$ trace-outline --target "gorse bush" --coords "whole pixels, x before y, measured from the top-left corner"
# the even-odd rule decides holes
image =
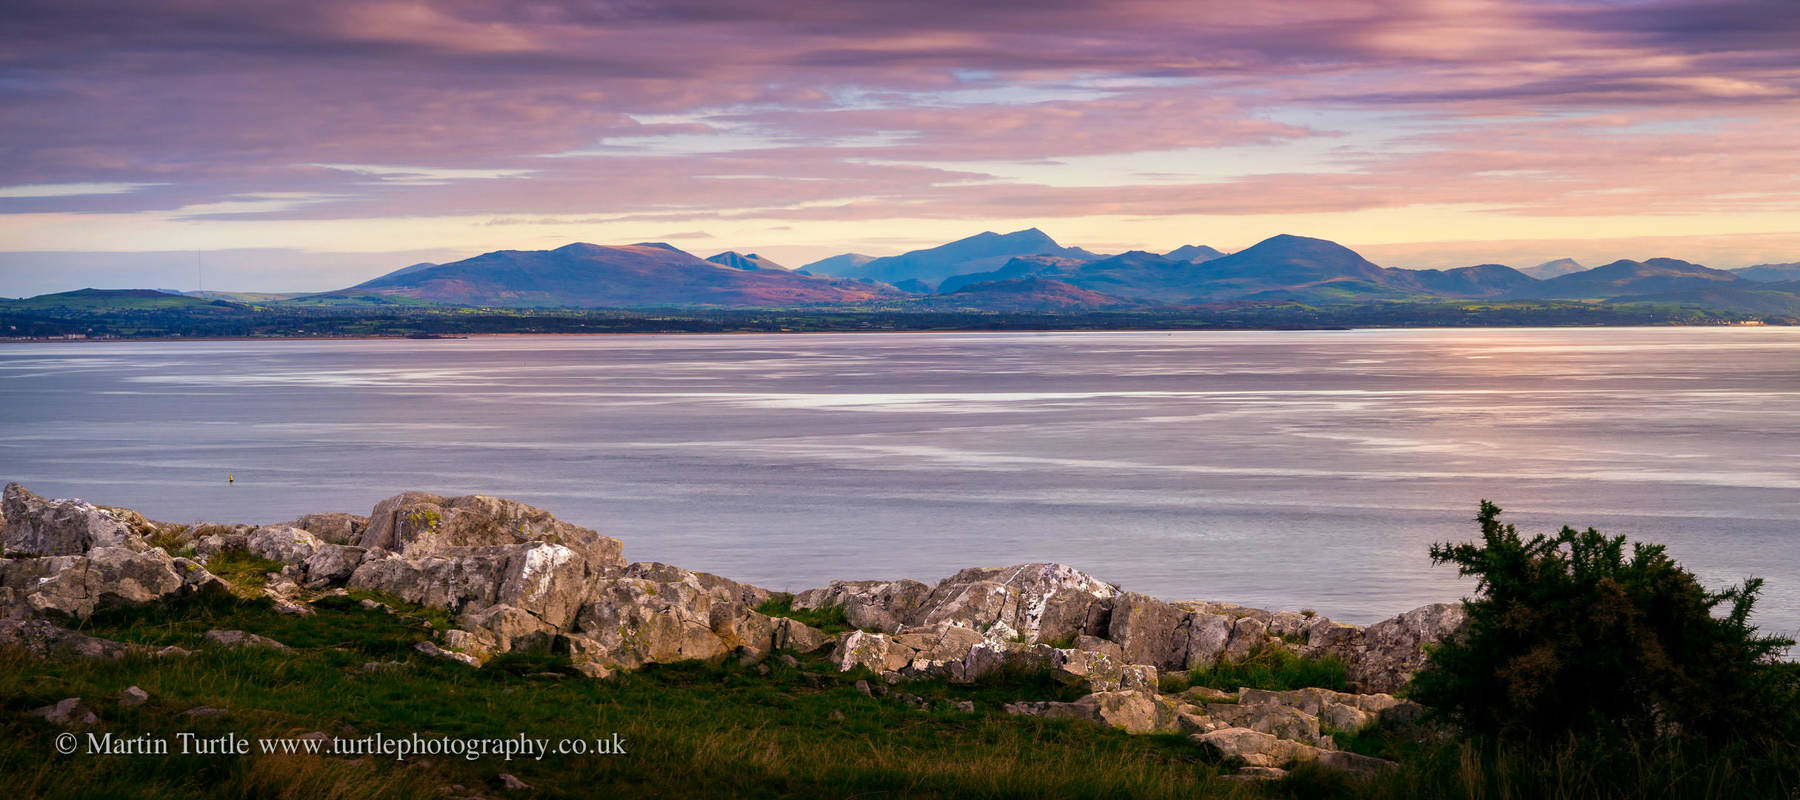
[[[1723,591],[1709,592],[1658,545],[1636,543],[1627,548],[1625,538],[1565,527],[1554,535],[1521,536],[1512,525],[1499,522],[1500,508],[1484,500],[1479,511],[1482,542],[1432,546],[1433,563],[1455,563],[1462,574],[1478,578],[1478,597],[1467,602],[1470,620],[1466,635],[1435,647],[1427,666],[1412,679],[1412,698],[1449,714],[1475,733],[1544,739],[1596,733],[1634,738],[1695,737],[1716,741],[1792,732],[1796,691],[1793,669],[1776,661],[1793,640],[1760,634],[1748,621],[1762,581],[1755,578]]]

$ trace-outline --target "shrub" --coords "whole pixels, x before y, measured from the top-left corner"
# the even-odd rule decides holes
[[[1430,552],[1434,563],[1455,563],[1462,574],[1478,578],[1477,598],[1466,601],[1471,619],[1466,636],[1437,646],[1412,683],[1412,698],[1448,713],[1475,732],[1548,738],[1611,731],[1638,738],[1684,733],[1711,739],[1766,732],[1770,714],[1790,714],[1795,692],[1791,671],[1775,661],[1792,640],[1758,634],[1748,620],[1762,581],[1753,578],[1736,587],[1710,593],[1658,545],[1634,543],[1627,554],[1625,537],[1563,527],[1557,534],[1522,537],[1513,525],[1499,523],[1500,508],[1483,500],[1478,517],[1482,542],[1434,545]]]

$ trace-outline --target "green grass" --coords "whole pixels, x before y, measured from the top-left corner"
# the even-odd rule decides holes
[[[1017,699],[1068,699],[1070,690],[1041,675],[1001,674],[970,687],[937,682],[906,683],[881,696],[864,695],[853,686],[858,679],[884,685],[866,670],[839,674],[819,660],[803,658],[797,668],[773,658],[757,665],[688,663],[656,666],[603,681],[543,674],[565,672],[565,663],[553,656],[508,656],[478,670],[411,652],[423,630],[347,599],[327,601],[315,616],[281,616],[265,603],[225,600],[96,615],[85,627],[89,633],[148,643],[180,644],[200,650],[190,658],[133,657],[114,662],[44,663],[0,652],[0,791],[15,797],[421,797],[454,783],[486,797],[520,796],[500,789],[498,774],[511,772],[546,797],[1038,797],[1254,798],[1263,790],[1217,779],[1220,770],[1182,737],[1132,736],[1086,724],[1005,715],[999,705]],[[440,758],[402,762],[310,756],[56,756],[51,745],[57,729],[22,712],[72,696],[82,697],[100,714],[103,729],[120,734],[286,736],[317,730],[344,736],[402,736],[598,738],[617,732],[629,745],[625,756],[550,756],[541,761]],[[211,627],[237,627],[296,646],[294,653],[199,647],[199,633]],[[137,709],[117,705],[118,692],[135,684],[153,697]],[[190,718],[180,712],[202,705],[228,710],[225,716]],[[363,670],[370,661],[400,661],[400,668]],[[925,698],[924,709],[897,696],[904,691]],[[975,701],[974,714],[954,709],[958,700]]]
[[[408,617],[422,621],[435,631],[442,632],[456,627],[454,616],[445,609],[408,602],[401,598],[386,592],[363,589],[351,589],[346,593],[350,599],[358,601],[366,600],[379,603],[386,606],[404,617]]]
[[[1367,784],[1309,767],[1274,785],[1244,785],[1218,778],[1222,770],[1180,735],[1132,736],[1084,723],[1005,715],[1002,706],[1016,700],[1070,700],[1082,693],[1040,672],[1003,671],[966,686],[940,680],[907,682],[867,696],[854,687],[858,679],[886,689],[882,679],[864,669],[839,674],[817,657],[801,656],[796,667],[781,661],[661,664],[599,682],[574,675],[566,659],[552,654],[508,654],[479,669],[421,656],[411,646],[432,636],[419,618],[366,609],[353,597],[327,598],[311,616],[280,615],[269,602],[227,596],[101,612],[81,624],[86,633],[127,641],[195,649],[193,657],[131,657],[116,661],[43,662],[0,650],[0,794],[24,798],[404,798],[438,796],[440,787],[461,785],[463,795],[564,797],[1154,798],[1448,798],[1452,800],[1792,798],[1800,783],[1794,750],[1758,740],[1707,750],[1673,744],[1638,746],[1588,741],[1506,745],[1448,738],[1430,727],[1380,727],[1337,739],[1343,748],[1401,761],[1400,771]],[[543,761],[429,757],[407,760],[294,755],[203,756],[58,756],[51,745],[59,730],[24,712],[72,696],[80,697],[101,716],[100,729],[124,736],[291,736],[316,730],[339,736],[510,737],[593,740],[616,733],[628,743],[624,756],[548,756]],[[205,647],[200,636],[211,628],[241,629],[285,642],[293,652]],[[116,703],[120,690],[134,684],[151,693],[150,703],[130,709]],[[1292,684],[1298,667],[1264,661],[1275,684]],[[511,773],[535,787],[532,792],[507,792],[498,774]],[[226,709],[223,717],[182,717],[195,705]]]
[[[257,595],[267,583],[267,573],[281,571],[285,565],[281,562],[260,557],[240,548],[220,551],[206,559],[205,564],[208,571],[230,583],[246,596]]]
[[[782,617],[795,620],[829,634],[843,633],[855,629],[848,621],[842,606],[828,606],[817,609],[795,609],[792,605],[793,595],[779,594],[755,607],[755,611],[773,617]]]
[[[1340,691],[1348,690],[1347,670],[1341,659],[1331,655],[1315,658],[1301,657],[1283,647],[1264,647],[1241,661],[1221,660],[1213,665],[1196,668],[1187,675],[1187,686],[1200,686],[1228,691],[1246,687],[1275,690],[1287,690],[1311,687],[1319,687]]]

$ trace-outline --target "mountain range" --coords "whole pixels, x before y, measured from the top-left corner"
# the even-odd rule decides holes
[[[704,259],[656,241],[627,245],[571,244],[551,250],[501,250],[454,262],[413,264],[343,290],[296,296],[215,292],[183,298],[197,302],[320,305],[430,305],[505,308],[856,308],[892,310],[1061,311],[1091,309],[1174,308],[1225,303],[1335,305],[1374,303],[1550,301],[1580,303],[1650,303],[1769,315],[1800,315],[1800,263],[1767,264],[1729,272],[1670,258],[1616,261],[1589,269],[1568,258],[1520,270],[1498,264],[1426,270],[1382,267],[1335,241],[1283,234],[1229,255],[1206,245],[1188,245],[1163,253],[1136,251],[1105,255],[1059,244],[1036,228],[1005,234],[989,233],[881,259],[847,253],[791,270],[757,254],[726,251]],[[19,311],[125,303],[134,307],[165,306],[174,295],[152,290],[63,294],[17,301]]]
[[[577,243],[546,251],[498,251],[447,264],[411,266],[349,288],[307,298],[395,298],[456,305],[518,307],[781,306],[862,303],[901,295],[898,289],[874,283],[792,273],[760,258],[727,252],[707,261],[663,243],[611,246]]]

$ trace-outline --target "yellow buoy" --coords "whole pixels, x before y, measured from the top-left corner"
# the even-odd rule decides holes
[[[230,474],[228,474],[228,483],[234,483],[234,475]]]

